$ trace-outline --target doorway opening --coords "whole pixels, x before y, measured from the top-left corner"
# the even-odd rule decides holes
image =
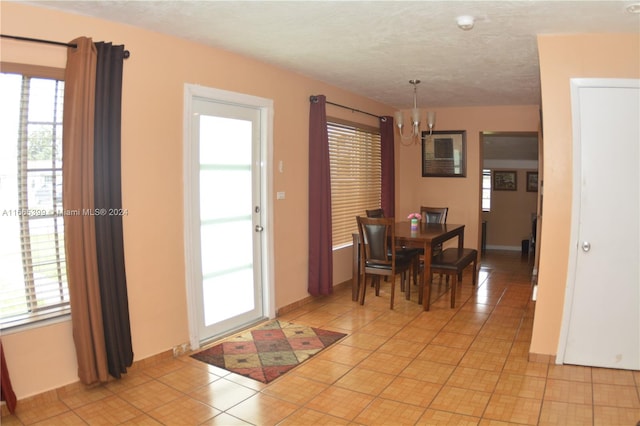
[[[483,252],[487,250],[496,250],[519,252],[532,264],[532,281],[537,275],[537,267],[539,244],[538,239],[541,222],[541,195],[538,184],[542,182],[540,174],[541,143],[538,132],[487,132],[480,132],[481,152],[481,206],[482,244]]]

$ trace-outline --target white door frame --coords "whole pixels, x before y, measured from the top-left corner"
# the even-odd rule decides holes
[[[610,78],[572,78],[571,85],[572,120],[573,149],[572,212],[571,217],[568,267],[562,320],[557,354],[556,355],[556,364],[563,364],[565,360],[565,354],[567,347],[569,335],[571,313],[574,299],[575,283],[577,273],[576,269],[580,247],[579,246],[581,196],[582,192],[581,175],[582,171],[581,150],[581,136],[580,89],[586,87],[620,87],[625,88],[638,87],[638,80]]]
[[[199,195],[194,193],[195,185],[191,161],[193,153],[192,141],[192,100],[196,97],[210,99],[217,102],[226,102],[261,109],[261,132],[260,141],[262,154],[262,163],[253,165],[261,172],[261,204],[264,226],[262,242],[263,298],[263,313],[269,318],[275,318],[275,299],[273,257],[273,207],[271,195],[273,191],[272,167],[273,161],[273,118],[274,114],[273,101],[269,99],[186,83],[184,87],[183,146],[183,165],[184,195],[183,199],[184,213],[184,239],[185,277],[187,300],[189,332],[189,342],[192,350],[200,347],[200,338],[198,330],[197,307],[197,297],[193,286],[201,284],[202,272],[194,269],[191,259],[197,254],[192,251],[190,236],[200,231],[200,223],[195,219],[198,212],[194,211],[191,200]]]

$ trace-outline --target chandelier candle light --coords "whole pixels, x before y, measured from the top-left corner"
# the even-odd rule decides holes
[[[404,125],[404,116],[402,111],[397,111],[395,114],[395,120],[401,139],[402,144],[405,145],[417,144],[421,134],[420,125],[421,112],[417,106],[417,86],[421,81],[418,79],[412,79],[408,82],[414,86],[413,104],[413,108],[411,111],[411,123],[412,131],[410,135],[405,135],[403,131]],[[427,114],[427,123],[429,130],[429,135],[431,135],[435,122],[435,112],[429,111]]]

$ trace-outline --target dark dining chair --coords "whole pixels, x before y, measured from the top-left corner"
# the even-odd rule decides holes
[[[446,220],[448,211],[448,207],[433,207],[421,206],[420,211],[421,216],[424,223],[438,223],[442,224],[446,223]]]
[[[448,207],[432,207],[420,206],[420,215],[421,213],[423,223],[432,223],[445,224],[447,216],[448,211]],[[435,246],[432,250],[432,255],[438,255],[442,250],[442,244]],[[423,255],[425,253],[420,253]]]
[[[436,207],[420,206],[420,213],[422,217],[422,222],[426,224],[430,223],[445,224],[448,212],[448,207]],[[442,244],[438,244],[432,248],[432,259],[437,256],[442,252]],[[420,262],[424,261],[424,250],[420,248]],[[429,282],[433,281],[432,280],[433,274],[429,278]],[[443,273],[440,273],[440,280],[442,280]],[[422,263],[419,263],[419,267],[422,268],[423,267]],[[448,281],[448,275],[447,277],[447,283]]]
[[[359,290],[359,302],[363,306],[365,299],[367,277],[371,277],[375,284],[375,294],[379,297],[380,283],[380,276],[389,277],[391,286],[390,297],[390,310],[394,307],[395,285],[396,275],[400,275],[403,286],[407,288],[406,280],[407,274],[414,263],[414,258],[406,255],[395,249],[395,225],[394,218],[370,218],[358,216],[357,221],[360,240],[360,266],[361,284]]]
[[[396,247],[396,251],[400,252],[404,256],[413,257],[412,273],[414,285],[418,285],[418,276],[420,268],[420,250],[416,248],[412,248],[404,246]],[[384,212],[382,208],[378,208],[376,209],[370,209],[366,210],[366,216],[370,218],[381,218],[385,217]],[[410,288],[408,285],[405,289],[404,280],[401,287],[401,291],[405,292],[406,299],[409,300],[410,298]]]
[[[384,212],[382,208],[377,208],[379,209],[370,209],[366,210],[366,216],[370,218],[381,218],[385,217]]]

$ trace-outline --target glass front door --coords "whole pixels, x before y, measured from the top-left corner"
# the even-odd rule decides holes
[[[192,191],[195,199],[199,228],[193,235],[194,253],[192,261],[198,264],[197,268],[201,273],[201,284],[195,289],[199,340],[203,342],[228,333],[260,320],[264,317],[262,284],[261,251],[261,237],[260,172],[253,166],[261,164],[260,136],[261,110],[257,108],[218,102],[208,99],[195,98],[193,102],[192,129],[194,153],[197,157],[197,191]]]

